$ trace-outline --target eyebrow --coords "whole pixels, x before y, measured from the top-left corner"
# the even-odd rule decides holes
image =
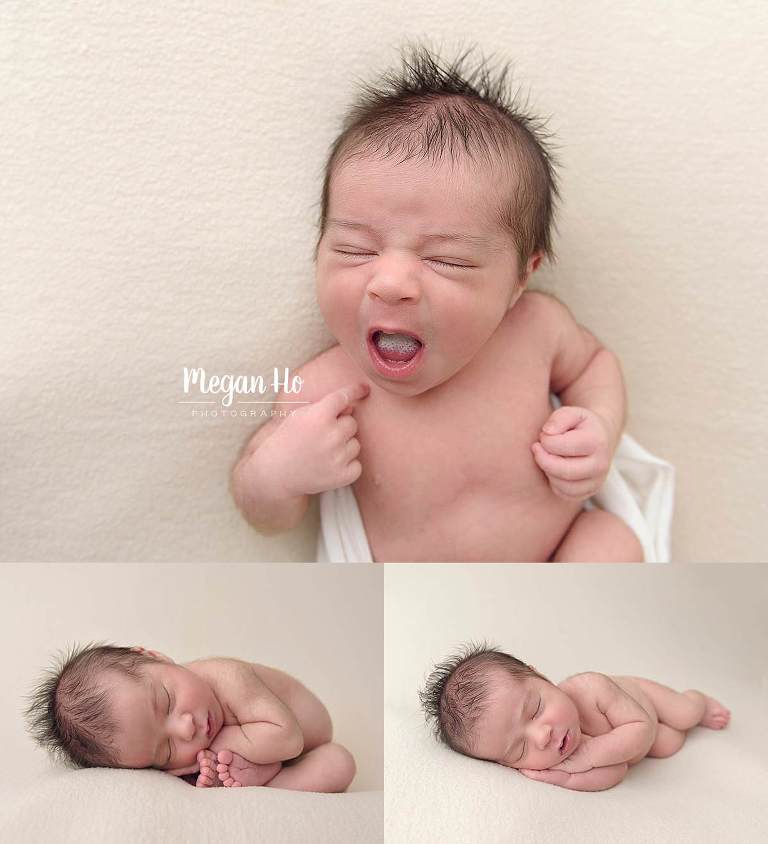
[[[463,233],[453,232],[441,232],[424,235],[424,240],[449,240],[463,242],[473,246],[490,246],[493,244],[488,239]],[[329,224],[356,230],[362,230],[374,233],[375,229],[368,224],[332,218],[328,220]]]

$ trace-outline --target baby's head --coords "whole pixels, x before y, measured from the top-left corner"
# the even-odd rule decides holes
[[[27,716],[30,731],[37,742],[56,756],[79,767],[159,768],[178,775],[194,771],[197,753],[209,745],[223,723],[223,711],[211,687],[201,677],[156,651],[105,645],[88,645],[71,650],[47,673],[32,694]]]
[[[573,752],[581,740],[579,715],[574,703],[565,693],[530,666],[499,650],[485,645],[469,646],[436,666],[419,696],[427,718],[433,722],[436,738],[462,754],[517,768],[545,769],[557,764]]]
[[[469,70],[464,66],[468,52],[446,67],[425,48],[413,47],[400,72],[386,75],[380,87],[367,86],[347,115],[326,164],[315,261],[320,309],[339,343],[372,379],[395,394],[416,395],[452,377],[480,351],[522,292],[543,256],[552,257],[552,229],[557,190],[554,164],[540,120],[524,110],[508,92],[508,66],[495,76],[484,61]]]

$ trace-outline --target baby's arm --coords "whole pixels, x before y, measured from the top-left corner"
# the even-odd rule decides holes
[[[614,354],[603,347],[591,333],[577,323],[567,308],[554,298],[539,294],[536,298],[537,320],[541,322],[541,336],[546,338],[550,357],[550,387],[561,399],[563,406],[552,413],[542,427],[538,442],[533,445],[534,459],[547,476],[554,491],[569,498],[584,499],[598,490],[605,478],[623,429],[625,416],[625,391],[620,366]]]
[[[229,750],[256,764],[265,764],[291,759],[301,754],[304,746],[304,738],[297,720],[285,704],[271,692],[248,663],[232,660],[224,660],[216,682],[217,693],[225,708],[225,724],[211,743],[210,750],[215,753],[224,750]]]
[[[611,730],[595,737],[583,736],[581,745],[566,759],[552,769],[570,773],[585,772],[595,768],[627,763],[647,752],[653,737],[654,726],[648,713],[632,698],[606,675],[589,673],[575,676],[562,684],[562,688],[573,698],[578,708],[583,723],[607,721]]]
[[[292,528],[299,524],[305,515],[309,502],[309,495],[292,495],[275,488],[275,478],[270,476],[269,461],[265,460],[263,452],[259,453],[260,446],[278,429],[284,418],[273,417],[252,436],[236,463],[231,476],[231,493],[237,505],[249,523],[264,535],[278,533]],[[281,391],[275,401],[281,401],[285,395]],[[281,406],[277,404],[272,407],[278,411]]]

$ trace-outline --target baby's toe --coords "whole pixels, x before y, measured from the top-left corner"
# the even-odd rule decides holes
[[[233,755],[231,751],[227,750],[223,750],[218,752],[217,758],[219,763],[227,765],[231,764],[233,759]]]

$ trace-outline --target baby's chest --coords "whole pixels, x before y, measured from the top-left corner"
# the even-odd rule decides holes
[[[359,483],[364,494],[425,498],[437,502],[442,498],[449,501],[474,488],[511,493],[516,489],[530,488],[531,480],[539,474],[530,450],[543,423],[551,412],[547,382],[543,381],[529,390],[512,382],[492,391],[476,391],[466,394],[449,393],[440,401],[419,408],[404,403],[399,413],[385,412],[377,413],[373,402],[359,421],[359,435],[364,476]]]

